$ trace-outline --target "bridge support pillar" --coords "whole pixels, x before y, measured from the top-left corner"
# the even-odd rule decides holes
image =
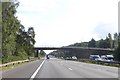
[[[40,50],[36,50],[35,53],[35,57],[38,57],[39,51]]]

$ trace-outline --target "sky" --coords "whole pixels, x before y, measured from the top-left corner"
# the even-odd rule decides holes
[[[76,43],[82,42],[89,41],[93,38],[96,40],[98,40],[102,38],[105,39],[109,32],[110,33],[113,35],[116,32],[118,32],[118,1],[120,1],[120,0],[33,0],[18,0],[20,3],[19,7],[17,9],[17,14],[18,18],[25,27],[27,31],[28,27],[34,27],[35,33],[36,34],[35,37],[36,42],[35,46],[54,47],[58,47],[65,46]]]

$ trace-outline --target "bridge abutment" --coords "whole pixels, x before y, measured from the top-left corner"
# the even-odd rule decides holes
[[[38,57],[39,52],[38,48],[37,50],[35,50],[34,56],[37,57]]]

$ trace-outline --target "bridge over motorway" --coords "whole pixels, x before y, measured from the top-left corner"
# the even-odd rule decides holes
[[[77,53],[82,55],[80,56],[86,58],[87,56],[87,59],[89,55],[94,54],[105,55],[109,54],[113,54],[114,50],[114,49],[98,48],[84,47],[34,47],[34,48],[36,52],[35,56],[38,57],[39,53],[39,50],[54,50],[65,51],[69,51],[73,53]]]
[[[114,49],[102,48],[98,48],[86,47],[36,47],[33,49],[38,50],[63,50],[76,49],[80,49],[89,50],[93,50],[106,51],[114,51]]]

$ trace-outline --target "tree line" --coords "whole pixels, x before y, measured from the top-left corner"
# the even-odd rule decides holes
[[[116,60],[120,61],[120,33],[115,33],[113,39],[112,36],[109,32],[107,37],[106,35],[106,38],[105,39],[101,39],[97,41],[93,38],[89,41],[87,42],[76,43],[66,46],[67,47],[85,47],[100,48],[105,48],[114,49],[114,53],[113,54],[115,58],[115,60]],[[65,51],[60,50],[56,50],[58,51],[55,51],[51,53],[49,53],[57,57],[66,57],[64,58],[74,56],[80,57],[82,55],[83,57],[83,55],[78,53],[80,52],[76,50],[76,51],[71,50],[67,51],[63,50]],[[82,50],[81,53],[84,53]]]
[[[2,7],[1,5],[2,9],[1,7],[2,11],[2,22],[0,24],[3,26],[0,29],[2,33],[2,35],[0,35],[1,36],[2,36],[2,63],[5,63],[13,61],[26,59],[31,56],[34,56],[34,50],[33,50],[35,42],[35,32],[33,27],[29,27],[27,31],[26,31],[24,26],[21,24],[16,15],[17,10],[16,10],[19,5],[19,2],[2,2]]]
[[[112,40],[112,36],[109,32],[107,37],[106,35],[106,39],[101,39],[97,41],[93,38],[91,40],[87,42],[76,43],[74,44],[68,45],[70,46],[83,47],[90,47],[101,48],[105,48],[116,49],[118,46],[118,39],[120,34],[116,33],[115,32],[114,36]]]

